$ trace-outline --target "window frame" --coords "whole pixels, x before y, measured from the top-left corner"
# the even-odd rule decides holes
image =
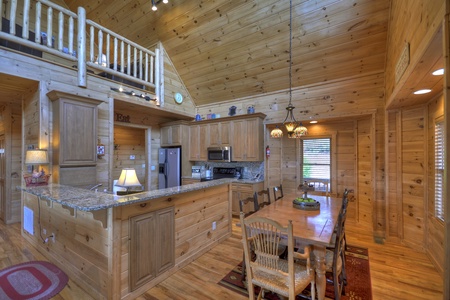
[[[440,222],[445,222],[445,202],[443,196],[444,183],[445,161],[445,125],[443,117],[440,117],[435,120],[434,129],[434,159],[433,163],[434,175],[434,201],[433,214],[436,219]],[[439,155],[437,145],[440,140],[439,148],[440,147]],[[438,168],[437,163],[441,164],[441,168]],[[441,161],[437,162],[438,158],[438,154]],[[437,131],[440,127],[440,132]],[[440,174],[440,176],[437,175]]]
[[[329,193],[333,193],[333,190],[336,190],[336,182],[335,178],[336,166],[335,161],[336,163],[336,155],[334,149],[336,149],[336,132],[328,135],[306,136],[300,138],[298,143],[300,143],[298,147],[299,151],[297,157],[299,157],[298,164],[299,165],[298,170],[298,176],[299,180],[298,184],[302,183],[304,182],[303,169],[303,140],[320,139],[330,139],[330,176],[328,189]]]

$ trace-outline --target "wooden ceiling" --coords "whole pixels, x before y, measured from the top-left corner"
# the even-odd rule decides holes
[[[160,40],[197,106],[287,89],[289,84],[289,1],[269,0],[169,0],[169,4],[158,4],[158,12],[151,11],[151,0],[59,0],[58,3],[76,12],[78,6],[85,7],[88,18],[146,47],[151,47]],[[384,72],[390,0],[327,0],[315,1],[293,0],[292,65],[292,86],[295,87],[375,73]]]

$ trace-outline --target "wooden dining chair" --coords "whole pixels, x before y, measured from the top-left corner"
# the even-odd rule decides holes
[[[283,198],[284,194],[283,193],[282,184],[281,184],[278,186],[273,187],[274,201],[276,201],[282,198]]]
[[[240,213],[240,221],[242,225],[242,234],[247,276],[247,287],[249,295],[249,299],[255,299],[254,284],[261,288],[258,298],[259,299],[266,289],[292,300],[306,288],[311,283],[311,299],[315,299],[315,273],[313,268],[311,268],[311,261],[310,256],[311,250],[309,246],[305,246],[302,250],[303,253],[295,252],[294,247],[293,228],[292,221],[289,221],[288,226],[284,227],[277,222],[267,218],[257,217],[245,218],[245,213]],[[287,244],[288,252],[287,259],[280,258],[277,253],[277,247],[281,244],[282,238],[287,238]],[[304,265],[294,262],[294,259],[304,261]],[[252,249],[253,247],[256,258],[252,261]]]
[[[334,240],[334,248],[327,248],[326,253],[325,261],[326,265],[326,272],[332,273],[332,279],[327,279],[327,281],[332,283],[334,287],[334,291],[335,297],[334,299],[339,300],[341,295],[345,294],[346,277],[345,264],[345,232],[346,208],[339,214],[337,225],[337,230],[333,236]]]
[[[256,192],[258,199],[258,203],[260,208],[261,208],[270,204],[271,203],[270,192],[269,188]],[[267,197],[267,201],[266,199]]]
[[[250,215],[259,210],[259,206],[257,197],[256,192],[250,197],[248,197],[241,199],[241,194],[239,193],[238,195],[240,212],[244,213],[246,217]],[[249,203],[253,205],[248,205]]]

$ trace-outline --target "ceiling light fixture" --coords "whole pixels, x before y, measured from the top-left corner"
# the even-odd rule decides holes
[[[299,138],[302,136],[307,134],[307,128],[303,126],[301,122],[300,123],[296,121],[292,111],[296,108],[292,105],[292,25],[293,27],[292,20],[292,0],[290,0],[290,13],[289,36],[289,103],[287,107],[286,106],[287,114],[285,120],[284,119],[283,124],[287,130],[288,138]],[[282,130],[276,126],[276,128],[271,131],[270,136],[273,138],[282,138],[283,134]]]
[[[162,2],[165,4],[169,3],[168,2],[168,0],[153,0],[151,1],[152,3],[152,9],[153,11],[157,11],[157,5]]]
[[[444,69],[442,68],[437,70],[436,69],[433,73],[432,71],[432,75],[439,76],[439,75],[443,75],[444,73]]]
[[[418,90],[413,93],[416,95],[426,94],[432,91],[431,90],[431,89],[420,89],[422,90]]]

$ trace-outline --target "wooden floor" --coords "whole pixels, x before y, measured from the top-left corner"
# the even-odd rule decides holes
[[[374,243],[372,237],[367,234],[368,230],[347,222],[346,227],[348,243],[369,248],[369,256],[373,299],[387,300],[412,299],[416,300],[425,299],[429,300],[442,299],[443,283],[441,277],[436,271],[425,254],[416,252],[406,247],[386,243],[382,245]],[[236,219],[234,219],[233,234],[230,238],[144,294],[136,299],[142,300],[147,299],[232,299],[237,300],[246,298],[216,284],[242,259],[242,251],[240,237],[240,228],[236,226]],[[43,256],[20,237],[20,224],[6,226],[0,220],[0,268],[31,260],[44,260]],[[93,299],[70,280],[68,286],[58,295],[51,299],[57,300],[66,299]]]

